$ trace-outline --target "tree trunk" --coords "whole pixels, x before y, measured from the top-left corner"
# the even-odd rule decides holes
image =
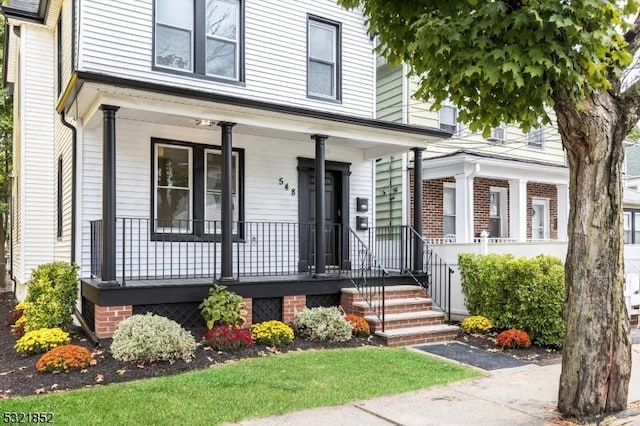
[[[631,367],[631,350],[629,322],[623,296],[622,184],[621,175],[624,154],[622,142],[626,134],[623,124],[624,111],[621,111],[615,98],[605,92],[586,99],[582,108],[577,108],[561,99],[556,99],[555,109],[559,128],[568,157],[570,168],[570,187],[569,242],[565,268],[566,289],[565,312],[566,336],[564,345],[558,402],[558,409],[565,415],[583,419],[626,409]]]

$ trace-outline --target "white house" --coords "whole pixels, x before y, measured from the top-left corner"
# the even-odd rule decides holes
[[[356,11],[345,11],[333,1],[291,0],[275,2],[252,0],[139,0],[131,3],[114,0],[13,0],[2,6],[7,25],[5,84],[14,92],[15,112],[12,248],[12,276],[21,295],[31,270],[40,263],[55,260],[73,261],[80,265],[82,317],[98,336],[110,336],[118,320],[133,313],[151,310],[188,320],[214,280],[224,282],[246,298],[255,321],[275,317],[290,318],[295,308],[334,301],[342,287],[354,285],[356,271],[370,273],[373,257],[365,241],[375,208],[373,159],[424,148],[451,135],[436,128],[376,120],[376,69],[371,40],[364,29],[364,18]]]

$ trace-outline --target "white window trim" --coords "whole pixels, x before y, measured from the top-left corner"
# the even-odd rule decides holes
[[[332,100],[338,99],[338,34],[339,28],[336,24],[327,23],[313,17],[308,17],[307,38],[307,95]],[[311,61],[326,64],[333,65],[332,94],[328,95],[311,91],[309,86],[310,68]],[[313,58],[311,54],[311,26],[315,26],[331,30],[333,36],[332,39],[332,62],[328,62],[322,59]]]
[[[456,187],[455,183],[443,182],[443,199],[442,208],[443,224],[442,233],[443,237],[447,238],[449,234],[444,234],[444,217],[454,217],[454,226],[456,237],[457,235],[457,230],[455,224],[458,211],[456,201]],[[454,189],[454,196],[453,200],[454,202],[453,206],[454,206],[454,215],[445,214],[444,193],[446,189]]]
[[[155,15],[154,30],[153,28],[154,34],[153,63],[155,67],[171,70],[176,70],[180,72],[185,72],[194,73],[195,51],[194,46],[195,20],[190,21],[192,24],[190,29],[188,29],[169,24],[163,23],[158,21],[159,14],[157,10],[158,5],[157,1],[154,5],[155,10],[154,17]],[[162,65],[157,63],[157,56],[156,51],[158,44],[157,36],[158,36],[157,26],[159,25],[174,29],[190,32],[190,69],[184,69]]]
[[[541,152],[541,151],[545,151],[546,147],[545,134],[545,127],[540,127],[542,128],[532,130],[526,134],[525,147],[530,150]],[[540,143],[540,147],[532,145],[530,143],[532,139],[532,134],[540,133],[541,142]]]
[[[494,142],[501,143],[506,143],[507,139],[507,134],[506,127],[504,124],[500,124],[500,126],[491,129],[491,135],[487,139]],[[499,137],[495,135],[496,130],[501,130],[502,132],[502,137]]]
[[[542,205],[544,210],[545,218],[543,226],[543,234],[544,234],[542,239],[537,239],[533,238],[533,217],[531,223],[531,230],[532,240],[538,241],[543,240],[550,240],[550,234],[550,200],[547,198],[540,198],[532,197],[531,203],[532,211],[534,205]]]
[[[439,109],[438,112],[438,126],[441,130],[445,130],[440,126],[443,124],[449,126],[455,126],[455,129],[453,133],[455,135],[459,135],[460,133],[460,124],[458,120],[458,114],[459,110],[456,106],[452,105],[441,105],[440,111]],[[443,108],[451,108],[455,110],[455,123],[447,123],[442,121],[442,115],[441,113]]]
[[[193,151],[191,147],[177,145],[157,143],[154,146],[154,202],[153,210],[154,230],[155,233],[166,233],[189,234],[193,232],[192,223],[193,225]],[[157,194],[158,184],[158,147],[164,147],[174,149],[183,149],[188,150],[189,156],[189,171],[188,175],[189,185],[189,207],[188,230],[183,231],[173,228],[158,227],[158,216],[157,212],[158,200]],[[180,187],[160,186],[160,188],[179,189],[185,189],[187,188]]]
[[[508,222],[508,189],[503,187],[490,187],[490,193],[493,192],[499,193],[499,216],[501,221],[500,228],[500,239],[508,236],[509,229]]]
[[[240,63],[240,25],[241,5],[239,0],[216,0],[216,1],[230,4],[236,7],[236,39],[229,39],[211,34],[205,31],[205,56],[204,61],[206,62],[207,42],[209,38],[225,42],[231,42],[235,44],[235,73],[233,77],[229,77],[217,74],[206,73],[207,76],[212,76],[214,77],[232,81],[239,81]],[[206,69],[206,63],[205,64],[205,71]]]
[[[208,182],[207,175],[208,177],[207,162],[207,156],[209,153],[218,155],[222,155],[221,149],[204,149],[205,158],[204,161],[204,199],[203,197],[204,204],[204,218],[205,222],[214,220],[207,218],[207,198],[208,188],[207,186]],[[239,153],[234,150],[232,154],[235,159],[235,177],[236,175],[234,191],[232,195],[235,194],[236,198],[236,204],[240,202],[239,186],[240,160]],[[239,220],[239,206],[240,205],[235,205],[232,222],[237,223]],[[219,234],[219,230],[214,228],[213,232],[209,232],[205,229],[205,234],[212,235]],[[237,233],[236,226],[234,226],[233,234]]]

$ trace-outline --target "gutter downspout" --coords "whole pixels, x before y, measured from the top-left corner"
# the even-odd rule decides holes
[[[70,254],[70,262],[75,264],[76,256],[76,242],[75,238],[76,232],[76,210],[77,174],[77,159],[77,130],[75,126],[66,121],[66,116],[64,110],[60,114],[60,120],[61,124],[71,130],[72,134],[72,150],[71,159],[72,163],[71,167],[72,171],[71,196],[71,226],[70,239],[71,243]]]

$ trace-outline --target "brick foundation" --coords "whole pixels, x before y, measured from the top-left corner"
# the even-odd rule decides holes
[[[302,310],[306,308],[306,295],[297,295],[293,296],[283,296],[283,322],[287,324],[292,323],[294,319],[295,313]]]
[[[252,298],[243,298],[243,304],[244,306],[247,311],[247,315],[245,319],[245,321],[243,325],[243,328],[249,328],[252,324]]]
[[[123,320],[132,316],[132,305],[104,306],[95,305],[94,321],[95,327],[95,333],[98,338],[108,338],[112,337],[119,323]]]

